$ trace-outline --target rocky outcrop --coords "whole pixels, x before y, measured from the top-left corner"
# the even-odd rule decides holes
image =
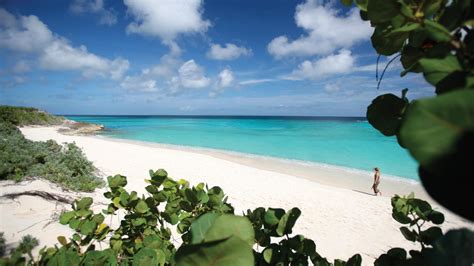
[[[105,128],[103,125],[90,123],[71,121],[73,120],[65,120],[62,126],[63,126],[59,131],[60,133],[68,135],[92,135],[96,134],[101,131]]]

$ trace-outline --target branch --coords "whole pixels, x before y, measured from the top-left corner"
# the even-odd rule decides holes
[[[15,193],[3,194],[5,195],[0,196],[2,198],[14,199],[21,196],[37,196],[49,201],[54,201],[63,203],[67,204],[71,204],[73,203],[73,199],[56,194],[43,191],[34,190],[32,191],[26,191]]]

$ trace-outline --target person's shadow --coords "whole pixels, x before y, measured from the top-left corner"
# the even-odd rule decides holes
[[[352,191],[353,191],[364,194],[372,196],[376,196],[372,193],[369,193],[364,191],[356,190],[353,189]]]

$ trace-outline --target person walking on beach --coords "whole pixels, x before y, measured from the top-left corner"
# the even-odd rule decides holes
[[[382,195],[381,191],[378,188],[378,187],[380,183],[380,171],[378,167],[375,167],[374,170],[375,171],[374,178],[374,182],[372,188],[376,197],[380,192],[380,195]]]

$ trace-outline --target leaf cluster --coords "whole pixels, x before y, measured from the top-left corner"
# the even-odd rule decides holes
[[[469,188],[457,184],[470,182],[474,169],[470,159],[474,148],[474,65],[474,3],[470,0],[344,0],[343,4],[350,5],[354,2],[360,10],[361,19],[369,21],[374,30],[371,40],[372,45],[379,55],[399,57],[403,68],[401,76],[411,73],[421,73],[427,82],[433,86],[436,97],[412,101],[406,98],[406,88],[400,98],[392,94],[385,94],[375,98],[367,110],[368,121],[385,136],[396,136],[400,145],[408,150],[419,163],[419,172],[420,178],[430,195],[451,210],[474,221],[474,211],[470,205],[464,201],[463,195],[470,192]],[[458,181],[452,182],[451,176],[455,176]],[[445,193],[450,190],[456,193]]]
[[[297,208],[293,208],[286,212],[284,209],[276,208],[267,208],[260,207],[254,210],[247,210],[246,216],[252,223],[255,236],[255,244],[257,244],[257,251],[254,251],[256,265],[309,265],[309,260],[315,265],[361,265],[361,256],[357,254],[350,258],[347,262],[336,258],[333,264],[316,252],[316,246],[313,240],[306,238],[302,235],[289,236],[293,233],[293,228],[302,212]],[[264,250],[259,252],[260,248]]]
[[[57,238],[63,247],[59,248],[43,249],[41,261],[45,263],[55,260],[67,253],[72,253],[65,257],[73,257],[82,264],[94,250],[94,259],[108,260],[114,257],[114,263],[144,265],[162,265],[174,263],[176,250],[175,244],[172,239],[171,226],[175,226],[183,244],[195,244],[190,229],[193,222],[204,214],[218,215],[222,214],[233,213],[233,207],[228,203],[223,191],[218,187],[209,188],[202,183],[192,187],[184,180],[176,181],[169,177],[165,170],[160,169],[156,171],[150,170],[150,179],[145,181],[150,184],[145,188],[149,195],[138,196],[137,192],[133,191],[129,192],[125,188],[127,181],[125,176],[117,175],[108,177],[108,191],[103,194],[110,202],[107,207],[100,213],[94,213],[91,209],[93,202],[92,198],[87,197],[77,201],[72,206],[72,210],[63,213],[60,217],[60,223],[67,225],[76,232],[68,242],[64,237]],[[123,215],[118,228],[112,228],[104,222],[107,216],[111,217]],[[96,244],[108,240],[109,249],[100,251],[96,249]]]
[[[428,202],[415,198],[412,192],[409,196],[403,197],[396,195],[391,199],[392,211],[392,218],[405,226],[400,227],[400,231],[406,240],[420,244],[420,250],[413,250],[407,251],[401,248],[392,248],[377,258],[374,265],[378,266],[405,265],[471,265],[474,261],[474,232],[467,229],[452,230],[444,235],[440,227],[436,226],[425,228],[426,224],[440,225],[445,221],[444,216],[441,212],[434,210]]]

